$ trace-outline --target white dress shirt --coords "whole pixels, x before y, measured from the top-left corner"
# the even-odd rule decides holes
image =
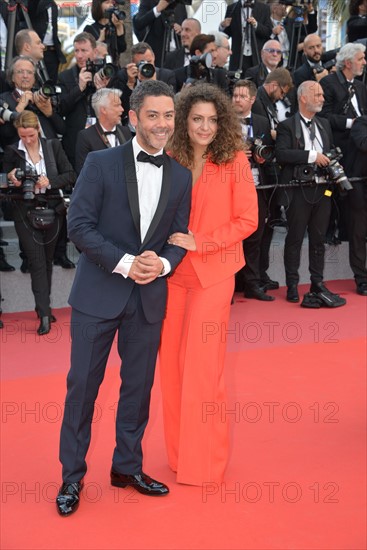
[[[159,167],[147,162],[141,162],[137,161],[137,157],[140,151],[145,151],[138,143],[136,137],[133,137],[132,143],[137,181],[139,203],[140,219],[140,228],[141,240],[143,242],[153,218],[157,208],[161,192],[163,173],[163,166]],[[127,279],[131,265],[134,260],[135,256],[126,253],[112,272],[119,273]],[[171,270],[170,262],[165,258],[160,257],[164,267],[163,271],[160,276],[168,274]],[[156,154],[163,154],[163,149]]]

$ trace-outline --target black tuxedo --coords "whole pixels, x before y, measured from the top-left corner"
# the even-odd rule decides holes
[[[267,279],[266,270],[269,265],[268,255],[272,232],[264,238],[266,227],[266,219],[269,213],[269,200],[273,190],[271,189],[261,189],[261,185],[270,184],[271,180],[264,169],[264,164],[255,164],[251,158],[250,161],[251,167],[257,168],[259,172],[260,185],[256,187],[258,200],[258,229],[243,241],[243,246],[246,264],[236,276],[236,286],[242,290],[242,287],[250,289],[255,286],[260,286],[260,281]],[[270,136],[270,126],[268,120],[263,116],[251,113],[251,128],[250,132],[254,138],[262,136],[263,143],[267,145],[273,145],[273,141]]]
[[[325,100],[321,115],[329,120],[333,133],[335,145],[341,147],[344,157],[342,160],[343,165],[347,161],[346,157],[351,152],[349,138],[350,130],[346,128],[346,123],[348,118],[356,118],[350,105],[344,114],[343,109],[348,100],[348,83],[342,71],[337,71],[336,73],[332,73],[320,80],[320,84],[323,88]],[[365,85],[355,78],[353,84],[361,114],[367,114],[367,91]]]
[[[159,17],[155,17],[153,9],[158,4],[158,0],[141,0],[138,12],[134,17],[133,20],[134,31],[137,36],[139,41],[144,41],[148,43],[154,51],[155,57],[155,62],[156,66],[163,66],[162,61],[165,31],[166,27],[164,22],[168,20],[168,28],[170,27],[170,23],[166,16],[165,9]],[[186,7],[182,4],[178,4],[174,9],[174,22],[181,24],[187,17]]]
[[[325,195],[325,185],[304,186],[300,185],[286,190],[287,219],[289,228],[285,242],[284,257],[287,285],[298,284],[299,278],[298,273],[302,244],[307,228],[309,240],[309,266],[312,282],[317,283],[323,281],[324,259],[325,250],[324,246],[331,208],[330,198]],[[296,165],[308,165],[309,151],[304,149],[305,144],[303,133],[301,129],[300,115],[297,113],[290,118],[279,123],[277,128],[276,151],[276,157],[281,166],[280,183],[287,184],[294,179],[294,170]],[[320,133],[323,153],[329,152],[333,143],[333,138],[329,122],[319,117],[313,117]]]
[[[262,86],[269,72],[267,68],[264,63],[261,62],[260,64],[254,66],[247,69],[245,73],[245,78],[253,81],[256,85],[258,87]]]
[[[231,24],[223,30],[228,36],[232,38],[232,54],[230,58],[229,70],[237,70],[240,66],[242,55],[241,47],[242,41],[242,20],[241,15],[242,5],[241,0],[233,4],[228,6],[226,11],[225,18],[232,18]],[[270,16],[270,10],[269,6],[261,2],[255,0],[252,10],[252,15],[256,20],[258,24],[256,30],[252,33],[255,37],[258,54],[260,57],[260,52],[265,42],[270,39],[272,32],[272,24]],[[244,70],[259,63],[259,58],[256,58],[255,51],[255,46],[253,43],[252,48],[252,55],[248,64],[241,66]]]
[[[51,19],[53,46],[54,49],[51,50],[47,48],[44,54],[44,61],[49,73],[50,77],[55,83],[57,79],[58,65],[66,62],[58,35],[58,8],[56,2],[53,0],[28,0],[28,9],[33,28],[37,33],[43,42],[49,24],[48,9],[51,8]]]
[[[76,149],[76,164],[75,168],[78,175],[81,172],[86,158],[90,152],[106,149],[110,147],[109,143],[99,123],[98,122],[86,129],[80,131],[77,138]],[[116,130],[116,136],[120,145],[131,139],[132,136],[129,128],[125,127],[121,125],[117,125]]]
[[[81,480],[86,471],[85,457],[89,446],[94,403],[102,380],[113,339],[118,331],[118,350],[122,360],[121,375],[123,382],[121,387],[116,426],[116,446],[113,459],[113,470],[119,473],[134,474],[142,471],[142,457],[141,442],[149,414],[150,391],[153,381],[156,357],[160,339],[161,324],[165,314],[167,290],[165,277],[159,277],[149,284],[139,286],[132,279],[113,272],[120,260],[127,254],[137,255],[146,250],[150,250],[167,259],[174,270],[185,254],[184,249],[167,244],[168,236],[176,231],[187,232],[191,193],[191,173],[164,154],[162,187],[157,209],[143,242],[140,236],[140,219],[138,190],[132,144],[129,142],[122,146],[90,153],[77,182],[69,210],[69,234],[71,239],[82,252],[70,296],[73,332],[71,366],[68,378],[68,390],[61,436],[60,459],[63,465],[63,480],[69,483]]]
[[[78,132],[86,127],[87,116],[95,116],[94,112],[90,104],[90,99],[91,95],[88,90],[88,87],[82,92],[79,87],[78,81],[79,77],[79,70],[77,66],[73,67],[59,74],[59,82],[62,92],[60,96],[60,112],[65,118],[65,123],[66,127],[62,143],[65,151],[72,165],[75,167],[75,149]]]
[[[352,180],[353,190],[348,191],[347,195],[348,207],[349,260],[357,284],[363,283],[367,283],[366,249],[367,227],[367,116],[365,115],[356,119],[352,126],[350,133],[350,145],[351,153],[348,157],[348,163],[345,168],[348,175]],[[361,181],[353,181],[353,178],[365,178]]]

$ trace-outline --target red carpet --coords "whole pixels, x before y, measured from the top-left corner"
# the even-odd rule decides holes
[[[355,294],[353,281],[336,281],[327,285],[347,298],[347,306],[334,310],[305,310],[284,300],[284,288],[274,292],[278,299],[272,304],[238,298],[232,308],[230,331],[222,336],[228,341],[227,372],[229,396],[228,404],[207,404],[202,414],[230,414],[232,451],[225,482],[220,486],[205,483],[201,488],[178,485],[166,464],[158,376],[153,392],[150,424],[145,439],[145,470],[154,477],[168,483],[172,493],[167,497],[154,499],[126,490],[109,487],[109,472],[114,441],[114,419],[119,383],[119,362],[116,352],[112,354],[97,403],[91,448],[88,457],[89,469],[79,511],[71,518],[59,518],[53,502],[60,483],[61,470],[58,460],[58,443],[70,349],[67,309],[55,311],[58,321],[48,336],[41,338],[34,333],[37,325],[34,312],[2,315],[6,327],[1,331],[2,403],[1,441],[1,549],[244,549],[361,550],[366,548],[366,501],[365,392],[367,300]],[[211,331],[221,329],[207,325],[208,339]]]

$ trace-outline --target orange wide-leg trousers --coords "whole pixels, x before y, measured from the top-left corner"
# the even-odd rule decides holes
[[[221,482],[227,465],[229,441],[227,416],[222,414],[226,401],[226,395],[224,379],[224,368],[227,328],[230,311],[230,304],[234,289],[234,276],[208,288],[202,288],[187,256],[176,272],[168,281],[168,295],[167,314],[163,325],[162,340],[159,356],[162,392],[164,426],[169,465],[177,474],[177,482],[201,486],[205,482]]]

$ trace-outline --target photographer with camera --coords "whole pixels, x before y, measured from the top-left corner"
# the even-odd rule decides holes
[[[181,0],[141,0],[137,14],[133,17],[133,23],[134,31],[139,41],[147,42],[151,47],[154,53],[158,67],[163,67],[166,54],[174,49],[178,49],[180,45],[179,37],[175,31],[174,27],[181,24],[187,17],[186,5],[191,4],[191,1]]]
[[[119,55],[126,50],[125,30],[123,21],[126,17],[125,13],[121,9],[124,4],[124,0],[92,0],[92,4],[91,11],[94,22],[92,25],[88,25],[84,27],[83,31],[89,33],[98,41],[106,43],[108,47],[108,53],[112,58],[114,63],[118,63]]]
[[[336,50],[323,53],[323,47],[321,39],[317,34],[310,34],[305,37],[303,44],[304,62],[294,71],[293,78],[297,88],[304,80],[313,80],[318,82],[328,74],[335,64],[334,53],[336,56]]]
[[[287,290],[287,301],[295,303],[299,302],[298,288],[300,259],[303,240],[307,229],[309,242],[309,268],[311,276],[310,293],[306,294],[302,303],[303,307],[339,307],[346,303],[344,299],[329,291],[323,283],[325,240],[331,209],[331,197],[335,183],[329,180],[326,169],[331,162],[327,155],[332,149],[333,137],[328,121],[315,115],[321,111],[324,101],[323,89],[319,83],[312,81],[305,81],[299,87],[297,93],[299,112],[277,126],[276,159],[281,164],[280,184],[286,186],[292,181],[295,187],[290,187],[285,190],[288,230],[285,242],[284,256]]]
[[[226,11],[225,18],[220,24],[219,29],[232,39],[232,53],[229,66],[229,71],[241,71],[243,79],[246,70],[260,62],[259,53],[264,43],[270,38],[272,31],[272,23],[270,17],[270,9],[268,5],[258,0],[240,0],[228,6]]]
[[[6,148],[4,155],[3,168],[8,174],[8,179],[13,188],[21,197],[11,201],[16,232],[23,249],[28,258],[29,268],[37,315],[41,321],[37,331],[40,336],[50,332],[51,324],[56,319],[51,315],[50,300],[53,255],[62,221],[64,210],[62,199],[58,195],[58,190],[71,185],[75,182],[76,177],[58,139],[48,140],[41,137],[41,129],[39,121],[35,113],[24,110],[14,122],[19,138],[19,142]]]
[[[125,68],[120,69],[117,73],[115,78],[111,80],[111,86],[122,91],[121,101],[125,115],[123,119],[123,124],[128,125],[128,115],[130,108],[130,97],[134,89],[139,85],[146,80],[159,80],[167,83],[176,93],[176,81],[174,71],[163,68],[159,68],[155,66],[155,55],[150,45],[145,42],[140,42],[131,47],[131,63],[128,63]]]
[[[96,122],[95,114],[91,106],[91,97],[96,90],[101,88],[106,87],[110,84],[110,78],[101,78],[99,74],[99,65],[95,66],[96,56],[96,42],[94,37],[88,33],[84,32],[75,36],[74,41],[74,51],[76,63],[72,68],[64,71],[59,76],[59,83],[61,88],[60,107],[60,112],[65,118],[65,132],[62,143],[65,151],[71,164],[75,167],[75,149],[78,132]]]
[[[239,80],[234,85],[232,101],[233,108],[240,120],[245,146],[245,153],[250,163],[253,179],[256,187],[258,202],[258,229],[243,241],[243,247],[246,264],[236,275],[236,291],[243,291],[245,297],[264,301],[274,301],[274,297],[266,294],[267,290],[280,288],[276,281],[271,281],[265,270],[269,265],[269,252],[270,240],[263,241],[264,233],[269,212],[272,189],[261,189],[262,185],[271,183],[264,168],[265,162],[270,162],[273,156],[273,141],[270,136],[270,126],[266,117],[252,113],[251,109],[255,101],[257,91],[256,86],[251,80]]]
[[[35,89],[36,81],[36,67],[32,58],[23,56],[13,58],[8,70],[7,75],[8,82],[11,87],[11,91],[0,94],[0,117],[4,122],[0,127],[0,144],[3,148],[13,143],[17,140],[17,133],[13,125],[13,121],[25,110],[33,111],[39,119],[40,124],[44,137],[49,138],[54,138],[64,133],[65,125],[63,120],[53,107],[50,97],[45,94],[42,86],[39,90]]]

